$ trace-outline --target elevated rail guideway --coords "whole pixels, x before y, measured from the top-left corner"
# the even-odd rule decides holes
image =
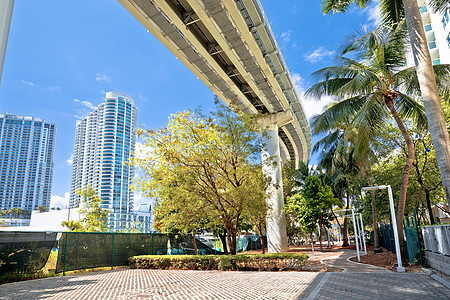
[[[269,252],[279,252],[285,250],[287,246],[283,205],[283,193],[281,183],[281,157],[295,161],[297,166],[300,161],[307,162],[311,146],[311,137],[310,128],[288,70],[259,0],[117,0],[134,16],[208,87],[228,105],[233,101],[243,112],[251,114],[260,112],[268,114],[262,125],[268,130],[269,138],[265,138],[262,153],[263,160],[272,157],[278,163],[271,167],[266,167],[262,170],[272,178],[271,197],[268,201],[273,209],[268,219],[267,231]]]

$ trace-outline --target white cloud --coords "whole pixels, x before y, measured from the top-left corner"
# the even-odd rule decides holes
[[[58,86],[51,86],[50,89],[51,90],[57,91],[61,91],[62,89]]]
[[[290,41],[292,30],[287,30],[289,31],[285,32],[282,33],[280,39],[281,37],[281,42],[286,43]]]
[[[93,110],[94,109],[97,107],[90,102],[88,101],[83,101],[75,98],[73,101],[79,103],[80,103],[85,106]]]
[[[305,60],[306,61],[310,63],[316,63],[324,59],[324,58],[333,56],[335,52],[334,51],[330,51],[325,48],[321,46],[316,49],[305,54],[303,56]]]
[[[61,208],[59,209],[64,209],[68,208],[70,193],[68,192],[66,192],[63,197],[56,195],[52,195],[51,197],[50,208],[57,207]]]
[[[375,1],[375,3],[374,3],[365,9],[364,12],[367,16],[369,23],[370,26],[377,27],[381,22],[381,13],[380,8],[379,1]]]
[[[361,12],[367,16],[367,18],[369,27],[378,27],[379,24],[380,26],[381,21],[381,17],[380,2],[381,1],[377,0]]]
[[[328,96],[322,97],[321,99],[317,99],[309,96],[307,97],[304,95],[306,90],[304,81],[302,77],[297,73],[291,73],[291,77],[294,85],[299,95],[302,100],[302,105],[304,109],[306,117],[309,119],[315,115],[320,114],[324,111],[326,107],[333,102],[332,98]]]
[[[107,83],[111,83],[111,78],[106,75],[107,74],[100,73],[96,73],[96,78],[95,78],[97,82],[102,82],[102,81]]]
[[[139,100],[143,101],[147,101],[147,98],[141,94],[139,94],[138,97]]]
[[[68,165],[72,166],[73,164],[73,154],[70,155],[70,156],[66,161]]]
[[[24,80],[19,81],[24,84],[29,86],[33,87],[36,85],[32,82],[26,81]]]

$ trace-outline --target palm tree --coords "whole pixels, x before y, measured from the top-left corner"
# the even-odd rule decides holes
[[[448,0],[434,0],[430,1],[429,5],[434,13],[439,13],[444,14],[446,11],[450,11],[450,1]]]
[[[363,153],[369,153],[371,141],[385,122],[392,122],[392,117],[400,130],[407,146],[408,154],[402,177],[402,184],[400,190],[398,210],[398,230],[401,235],[403,231],[403,219],[408,181],[414,157],[414,145],[402,119],[414,119],[420,128],[426,126],[426,118],[422,105],[410,96],[415,85],[409,82],[415,79],[404,75],[413,73],[413,68],[403,69],[405,61],[405,50],[404,43],[406,35],[404,28],[404,23],[400,23],[395,30],[383,26],[346,46],[342,54],[338,59],[338,65],[322,69],[314,73],[319,82],[311,87],[306,94],[320,98],[325,95],[337,96],[340,101],[328,108],[324,119],[331,124],[348,120],[354,130],[356,136],[353,140],[354,148]],[[402,89],[409,88],[409,93],[403,93]]]
[[[344,123],[340,120],[333,122],[327,110],[321,114],[315,117],[312,123],[312,134],[327,134],[315,144],[312,151],[315,152],[322,148],[323,155],[321,160],[319,166],[326,170],[330,175],[332,183],[331,185],[336,192],[339,198],[343,203],[343,198],[345,191],[347,194],[347,204],[346,208],[349,209],[350,203],[349,198],[349,192],[351,184],[351,179],[356,177],[358,173],[362,173],[367,180],[369,186],[373,186],[373,184],[370,173],[371,166],[376,158],[372,149],[368,149],[370,152],[358,150],[354,148],[354,140],[357,139],[357,134],[347,118],[345,119]],[[377,230],[375,195],[374,191],[371,191],[372,201],[372,220],[374,239],[374,252],[380,252],[380,247]],[[346,234],[347,224],[347,219],[345,217],[343,227],[344,234],[343,239],[343,246],[347,246],[348,242]],[[371,140],[371,144],[377,144],[375,137]]]
[[[450,207],[450,140],[446,125],[433,67],[420,12],[417,0],[381,0],[380,5],[384,24],[393,26],[401,21],[404,16],[406,19],[407,27],[419,82],[427,117],[430,131],[437,158],[447,202]],[[336,12],[344,13],[350,5],[355,4],[361,9],[372,3],[372,0],[322,0],[322,10],[326,13],[331,15]],[[450,7],[448,0],[432,0],[431,5],[439,10]]]

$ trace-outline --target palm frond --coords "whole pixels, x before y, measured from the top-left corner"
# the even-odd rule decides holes
[[[443,14],[447,11],[450,11],[450,1],[448,0],[432,0],[429,2],[429,6],[430,6],[433,13],[438,13]]]
[[[424,107],[421,103],[417,102],[416,100],[409,96],[399,92],[399,95],[394,102],[395,107],[399,114],[402,119],[409,119],[409,118],[413,119],[416,125],[418,130],[425,130],[428,126],[427,119]]]
[[[364,8],[372,2],[372,0],[323,0],[321,4],[322,8],[322,11],[326,14],[331,15],[334,13],[345,13],[348,8],[352,5],[354,4],[360,8]]]
[[[313,134],[325,133],[332,128],[339,127],[339,124],[348,124],[350,119],[359,111],[364,104],[368,95],[362,95],[360,96],[352,97],[333,104],[328,107],[323,113],[315,118],[311,125]]]
[[[381,0],[380,5],[381,16],[382,18],[382,23],[388,26],[394,26],[400,22],[405,17],[404,6],[402,0]]]

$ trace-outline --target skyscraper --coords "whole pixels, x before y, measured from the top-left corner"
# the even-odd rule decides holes
[[[420,10],[424,27],[433,65],[442,64],[450,64],[450,12],[448,11],[442,14],[440,13],[433,13],[430,8],[429,4],[430,0],[418,0]]]
[[[0,114],[0,209],[5,210],[12,208],[19,208],[30,211],[40,206],[50,207],[51,189],[54,165],[53,161],[56,127],[54,124],[49,124],[39,118],[6,114]]]
[[[121,229],[126,226],[133,207],[133,193],[130,187],[134,174],[134,167],[124,163],[128,161],[135,149],[136,131],[136,107],[131,97],[125,94],[114,92],[108,92],[104,102],[92,111],[88,116],[77,122],[76,127],[71,190],[69,207],[78,207],[81,202],[81,196],[76,194],[76,189],[85,188],[89,185],[96,190],[102,201],[102,207],[110,209],[109,224],[110,229]]]

